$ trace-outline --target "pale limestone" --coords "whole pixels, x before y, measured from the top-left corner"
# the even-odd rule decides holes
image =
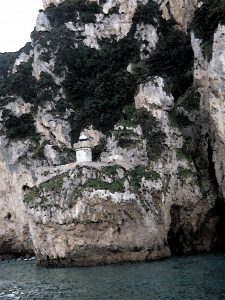
[[[38,114],[37,112],[35,123],[37,132],[41,134],[46,140],[55,141],[60,144],[60,143],[66,145],[69,149],[71,146],[71,141],[70,134],[71,128],[69,122],[67,121],[52,115],[50,111],[50,108],[52,108],[52,104],[50,104],[50,107],[43,108],[39,107]]]
[[[33,54],[33,50],[30,50],[29,54],[27,54],[24,52],[20,53],[19,57],[15,60],[12,70],[12,74],[16,73],[18,68],[21,64],[26,63],[32,58]]]
[[[170,94],[168,95],[164,90],[164,80],[160,77],[155,77],[151,79],[146,83],[140,85],[139,88],[137,95],[135,97],[135,105],[136,109],[142,108],[143,107],[152,112],[153,115],[158,119],[162,119],[165,117],[165,113],[168,111],[172,110],[174,104],[174,100],[172,95]]]
[[[21,115],[30,113],[32,105],[29,103],[24,102],[24,100],[20,97],[19,96],[16,100],[16,101],[17,102],[13,101],[7,104],[4,108],[11,111],[12,114],[17,117],[20,117]]]
[[[188,28],[193,18],[195,10],[197,9],[198,1],[199,0],[154,0],[155,2],[159,4],[160,8],[162,11],[162,16],[167,20],[174,18],[177,23],[185,30]]]
[[[135,34],[135,38],[138,40],[143,41],[145,42],[141,44],[140,51],[140,55],[141,59],[145,59],[148,58],[151,53],[156,47],[158,40],[157,30],[153,25],[145,24],[142,23],[137,25],[137,29]],[[147,50],[148,54],[144,54]],[[149,43],[147,44],[146,45],[146,40]]]
[[[64,2],[64,0],[41,0],[43,1],[43,5],[45,9],[52,4],[58,6],[60,4]]]
[[[51,31],[52,28],[49,20],[44,12],[40,12],[37,18],[36,23],[36,24],[35,28],[37,32]]]
[[[225,168],[224,160],[225,156],[225,149],[224,145],[225,141],[225,124],[224,120],[225,116],[225,91],[224,87],[225,73],[225,25],[219,25],[214,35],[212,50],[212,59],[208,62],[206,58],[204,58],[202,49],[201,48],[201,41],[192,35],[192,45],[195,56],[195,73],[194,71],[195,78],[199,86],[199,91],[201,94],[201,111],[204,124],[203,129],[204,134],[209,133],[213,155],[212,159],[215,166],[216,177],[222,194],[225,196],[224,180]]]
[[[49,142],[44,148],[45,160],[33,159],[35,145],[28,139],[24,141],[11,141],[2,134],[0,141],[0,192],[2,201],[0,201],[0,240],[4,242],[13,241],[10,249],[32,251],[31,237],[39,263],[44,264],[61,259],[64,265],[76,264],[81,265],[151,259],[169,256],[170,252],[167,240],[171,224],[171,211],[174,204],[180,207],[180,225],[186,234],[197,234],[207,220],[206,216],[215,205],[215,196],[209,183],[205,183],[204,188],[207,192],[205,196],[196,181],[197,171],[192,160],[178,157],[177,150],[181,150],[184,143],[181,131],[173,127],[169,119],[169,112],[174,108],[174,99],[165,89],[164,81],[161,77],[155,76],[139,86],[135,98],[136,109],[145,108],[159,123],[161,130],[166,136],[166,148],[155,161],[149,160],[146,149],[148,144],[144,138],[140,125],[132,127],[119,124],[115,126],[111,136],[107,138],[106,150],[101,153],[100,161],[83,164],[69,163],[62,166],[60,154],[53,149],[53,145],[67,150],[71,150],[70,127],[68,119],[72,111],[68,110],[63,117],[54,114],[54,103],[65,97],[61,84],[65,74],[59,77],[55,75],[56,56],[47,47],[43,50],[38,44],[34,46],[33,74],[38,81],[42,72],[50,74],[60,89],[54,100],[48,98],[44,107],[38,109],[35,119],[36,130],[41,136],[40,143]],[[215,165],[217,179],[222,190],[224,185],[224,92],[222,83],[224,79],[224,29],[221,25],[214,37],[213,56],[212,61],[208,64],[202,55],[201,42],[192,36],[192,43],[195,54],[195,79],[199,84],[202,95],[201,107],[203,115],[206,119],[204,130],[212,132],[215,139],[213,146],[213,158]],[[117,40],[124,38],[130,30],[138,3],[147,4],[147,1],[125,0],[104,1],[103,13],[96,16],[96,23],[82,24],[69,22],[64,25],[72,31],[84,37],[84,44],[92,48],[99,49],[98,39],[111,37],[115,34]],[[168,3],[173,16],[182,29],[186,30],[192,18],[196,1],[171,1],[160,2],[164,18],[171,18],[165,3]],[[147,50],[152,51],[157,45],[158,40],[157,29],[151,25],[137,24],[136,38],[142,40],[147,39],[149,43]],[[123,183],[124,191],[112,191],[101,188],[83,188],[80,194],[76,194],[81,185],[85,185],[89,179],[103,181],[112,185],[115,180]],[[142,175],[139,188],[135,192],[130,176],[125,172],[131,172],[140,166],[154,172],[155,178],[147,179]],[[13,99],[4,109],[9,109],[13,115],[19,116],[30,111],[31,104],[26,104],[20,99]],[[197,241],[191,241],[195,250],[202,251],[210,250],[212,239],[204,235]],[[59,191],[49,191],[46,185],[42,189],[40,185],[61,174],[63,183]],[[27,212],[23,203],[25,190],[34,187],[41,190],[41,195],[27,203]],[[135,145],[129,148],[118,147],[118,132],[125,130],[128,138]],[[40,13],[37,23],[37,31],[50,31],[51,26],[44,13]],[[84,131],[92,136],[95,146],[104,135],[91,127]],[[114,177],[104,173],[102,169],[115,166],[118,170]],[[190,173],[186,178],[180,178],[179,168],[187,169]],[[58,5],[64,1],[44,1],[45,8],[51,4]],[[51,58],[47,63],[40,58],[43,53],[49,53]],[[110,9],[117,6],[119,10],[118,14],[108,15]],[[215,229],[216,222],[211,219],[206,225]],[[193,250],[190,246],[185,246],[187,252]],[[128,68],[128,72],[133,72],[131,63]],[[11,219],[7,217],[8,212],[12,213]],[[1,122],[3,113],[1,110]]]

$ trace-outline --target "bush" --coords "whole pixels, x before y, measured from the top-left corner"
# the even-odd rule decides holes
[[[0,53],[0,80],[6,77],[7,77],[8,73],[9,70],[11,69],[18,54],[18,52],[13,52],[15,53]]]
[[[25,101],[30,102],[36,102],[32,99],[35,99],[37,94],[36,93],[35,85],[36,87],[36,81],[35,79],[32,75],[32,62],[31,60],[27,63],[22,64],[18,67],[18,71],[5,79],[1,84],[0,87],[0,96],[3,96],[7,94],[14,94],[22,97]]]
[[[6,135],[7,133],[7,137],[14,139],[16,138],[20,139],[27,138],[32,138],[33,140],[37,140],[39,136],[35,129],[34,120],[31,114],[24,114],[19,117],[14,116],[10,116],[5,122],[5,126],[7,130]]]
[[[78,21],[82,23],[92,23],[96,21],[96,19],[95,14],[99,13],[99,6],[95,3],[91,3],[87,2],[84,0],[68,0],[56,7],[53,5],[46,9],[45,13],[53,26],[56,27],[60,26],[67,22],[72,21]]]
[[[56,176],[49,180],[41,184],[40,187],[42,189],[44,188],[46,191],[59,193],[61,191],[63,184],[63,179],[65,176],[65,174],[61,174],[61,175]]]
[[[192,175],[192,171],[191,169],[187,169],[182,167],[178,167],[178,178],[180,178],[183,183],[188,177],[190,177]]]
[[[156,172],[152,170],[148,170],[142,167],[137,167],[132,171],[130,173],[130,178],[131,185],[135,192],[139,192],[137,191],[141,188],[141,184],[142,178],[146,178],[144,179],[147,180],[156,181],[160,179],[160,175]]]
[[[144,109],[139,109],[141,110],[137,110],[134,116],[134,120],[141,126],[144,137],[147,141],[147,148],[148,158],[151,160],[155,160],[160,157],[161,154],[165,148],[165,143],[166,135],[161,129],[159,121],[146,110]]]

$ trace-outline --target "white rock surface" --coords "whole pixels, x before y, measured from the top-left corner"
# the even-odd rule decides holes
[[[149,57],[149,55],[156,47],[157,42],[158,42],[157,30],[154,26],[147,24],[143,24],[143,23],[137,25],[137,29],[135,34],[135,38],[143,42],[141,45],[140,52],[141,59],[145,59]],[[147,55],[146,53],[147,50]],[[146,43],[147,41],[147,45]]]
[[[154,116],[159,119],[162,119],[165,112],[172,110],[174,103],[174,99],[172,95],[170,93],[169,95],[165,92],[164,87],[164,80],[160,77],[155,77],[150,79],[147,83],[139,85],[139,89],[137,94],[135,97],[135,105],[136,109],[145,108],[149,111],[151,111]]]
[[[211,140],[211,146],[213,154],[212,158],[216,174],[217,180],[224,197],[225,195],[224,175],[225,173],[225,145],[224,147],[225,139],[225,89],[224,85],[225,77],[225,25],[219,25],[214,35],[212,50],[212,57],[209,62],[204,58],[201,46],[201,41],[192,36],[192,45],[195,56],[195,77],[198,83],[201,96],[201,110],[204,123],[203,130],[204,134],[208,134]]]
[[[35,28],[37,32],[47,31],[51,31],[52,28],[49,20],[44,12],[40,12],[38,16],[36,21],[36,25]]]
[[[186,31],[191,22],[193,18],[195,10],[196,10],[198,4],[198,0],[153,0],[160,5],[160,9],[162,10],[162,16],[167,20],[174,18],[177,23]]]
[[[33,54],[33,50],[30,50],[29,54],[23,53],[25,52],[20,53],[19,57],[16,59],[12,69],[12,74],[16,73],[18,68],[21,64],[26,63],[30,60],[31,57],[32,59]]]
[[[52,4],[57,6],[61,3],[65,1],[63,0],[41,0],[43,1],[43,5],[45,9],[46,8]]]

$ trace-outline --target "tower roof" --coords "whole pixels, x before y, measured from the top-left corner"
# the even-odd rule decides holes
[[[79,138],[79,141],[83,141],[90,140],[89,137],[88,137],[83,133],[82,132]]]

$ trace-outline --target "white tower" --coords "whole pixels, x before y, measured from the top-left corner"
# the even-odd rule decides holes
[[[93,146],[89,138],[83,133],[81,133],[78,143],[76,143],[75,142],[74,147],[76,151],[76,161],[77,163],[92,162],[92,150]]]

